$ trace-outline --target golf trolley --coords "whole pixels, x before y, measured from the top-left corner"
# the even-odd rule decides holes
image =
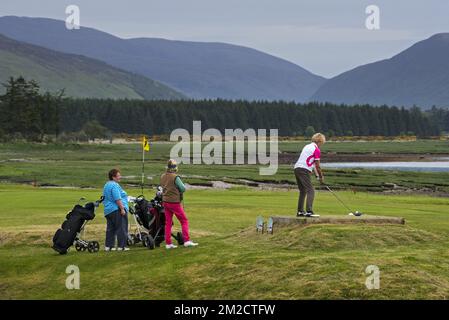
[[[82,237],[84,237],[85,233],[85,228],[89,220],[85,220],[80,230],[81,231],[77,233],[74,243],[75,248],[77,252],[83,251],[83,252],[87,250],[88,252],[93,253],[98,252],[100,248],[100,245],[98,241],[88,241],[81,238]],[[99,201],[98,199],[94,204],[94,210],[98,207],[103,200],[105,198],[101,197]],[[85,200],[84,196],[83,198],[81,198],[79,202]]]
[[[98,200],[94,202],[88,202],[83,207],[80,203],[86,199],[82,197],[69,213],[66,215],[66,219],[63,223],[60,229],[57,230],[53,238],[53,244],[52,248],[60,254],[66,254],[71,246],[75,246],[76,251],[87,251],[91,253],[94,253],[99,251],[100,246],[98,241],[88,241],[83,239],[87,223],[95,218],[95,210],[103,200],[103,196]]]
[[[151,250],[159,246],[165,239],[164,228],[165,230],[165,211],[162,202],[162,189],[159,185],[157,189],[156,195],[153,199],[149,201],[142,195],[135,197],[128,196],[129,209],[129,213],[133,216],[135,224],[135,228],[134,232],[129,232],[127,243],[129,246],[138,244],[139,243]],[[179,245],[184,245],[184,239],[182,233],[178,232],[176,235],[172,233],[172,237],[177,240]]]

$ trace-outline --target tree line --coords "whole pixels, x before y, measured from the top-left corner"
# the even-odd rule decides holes
[[[4,86],[6,89],[6,93],[0,96],[0,138],[12,138],[19,136],[27,140],[42,141],[45,135],[53,134],[58,136],[61,106],[63,91],[55,94],[45,93],[41,94],[38,83],[32,80],[27,82],[22,76],[17,78],[10,78]]]
[[[78,99],[64,98],[62,92],[56,94],[40,93],[38,84],[33,81],[27,81],[20,77],[11,79],[5,84],[6,93],[0,97],[0,136],[4,140],[19,135],[29,140],[42,141],[46,135],[56,135],[79,132],[86,138],[118,133],[157,135],[169,134],[175,128],[184,128],[191,131],[193,120],[202,120],[202,129],[215,128],[220,130],[237,128],[246,129],[279,129],[280,136],[296,136],[309,135],[314,132],[322,132],[330,136],[383,136],[416,135],[420,137],[439,135],[441,131],[449,129],[449,110],[434,108],[427,112],[423,112],[418,108],[407,109],[387,106],[375,107],[368,105],[356,105],[350,106],[325,103],[298,103],[279,101],[269,102],[265,101],[195,100],[159,101],[96,99]]]
[[[438,108],[434,106],[428,111],[427,112],[428,115],[432,124],[440,130],[449,133],[449,109],[447,108]]]
[[[330,136],[383,136],[416,135],[420,137],[426,137],[440,134],[441,129],[433,123],[431,117],[416,108],[409,110],[403,108],[389,107],[374,107],[367,105],[358,105],[350,106],[315,103],[298,104],[279,101],[273,102],[257,101],[253,102],[245,101],[209,100],[194,101],[190,100],[169,101],[108,100],[88,99],[76,100],[70,99],[64,101],[61,114],[61,126],[68,131],[75,131],[80,129],[86,122],[94,120],[114,132],[119,133],[142,134],[153,135],[168,134],[175,128],[185,128],[191,132],[193,120],[202,120],[202,129],[215,128],[223,132],[225,128],[258,129],[278,128],[280,136],[297,136],[308,135],[312,132],[323,132]]]

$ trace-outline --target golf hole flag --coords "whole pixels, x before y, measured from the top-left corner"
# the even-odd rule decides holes
[[[142,139],[142,169],[141,186],[141,190],[143,195],[144,187],[144,182],[145,173],[144,175],[145,165],[144,167],[145,159],[145,152],[149,152],[150,150],[150,146],[148,138],[145,136],[143,136]]]
[[[146,136],[143,136],[142,144],[143,148],[143,150],[149,152],[150,150],[150,145],[148,140]]]

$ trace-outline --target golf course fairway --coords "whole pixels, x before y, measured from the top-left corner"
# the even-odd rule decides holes
[[[333,225],[325,224],[274,229],[274,235],[256,234],[255,227],[256,217],[260,215],[266,219],[272,215],[293,215],[298,195],[296,190],[263,191],[249,188],[237,187],[226,190],[188,190],[185,196],[184,206],[190,221],[192,238],[200,244],[197,248],[179,248],[169,251],[162,247],[150,250],[139,245],[133,246],[129,252],[103,252],[105,224],[101,205],[95,219],[87,225],[85,239],[100,241],[101,249],[99,253],[77,252],[72,248],[67,255],[61,256],[51,249],[51,239],[69,211],[81,196],[94,201],[101,195],[101,189],[57,188],[41,188],[2,182],[0,189],[2,204],[0,211],[0,299],[447,299],[449,295],[449,198],[440,197],[393,195],[340,191],[339,195],[354,208],[365,214],[404,217],[406,225]],[[327,191],[318,191],[316,197],[315,209],[322,215],[347,215],[347,211]],[[65,285],[68,265],[76,265],[80,271],[80,290],[68,290]],[[380,269],[380,289],[370,291],[364,283],[369,275],[364,271],[372,264]],[[139,195],[140,189],[126,189],[129,195]],[[154,190],[145,189],[145,197],[154,197]],[[175,221],[174,230],[179,230],[179,223]]]

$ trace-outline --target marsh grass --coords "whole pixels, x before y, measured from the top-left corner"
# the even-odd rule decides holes
[[[66,186],[88,188],[100,188],[104,183],[108,171],[114,167],[120,168],[124,176],[123,183],[129,186],[139,186],[141,182],[141,144],[89,144],[48,144],[0,144],[0,181],[23,184],[33,184],[43,186]],[[393,183],[404,188],[449,193],[449,172],[414,172],[350,169],[325,169],[327,183],[337,188],[350,189],[357,191],[386,191],[385,183]],[[263,183],[286,184],[294,188],[296,184],[291,165],[280,165],[276,175],[264,176],[259,175],[259,165],[182,165],[180,173],[188,183],[206,185],[216,180],[242,185],[242,180],[249,180]],[[435,141],[398,142],[330,142],[325,145],[325,151],[336,151],[345,153],[396,152],[422,153],[449,152],[448,141]],[[158,184],[160,175],[163,171],[173,143],[155,142],[146,157],[145,184],[150,187]],[[300,142],[280,142],[280,151],[298,152],[304,143]]]

